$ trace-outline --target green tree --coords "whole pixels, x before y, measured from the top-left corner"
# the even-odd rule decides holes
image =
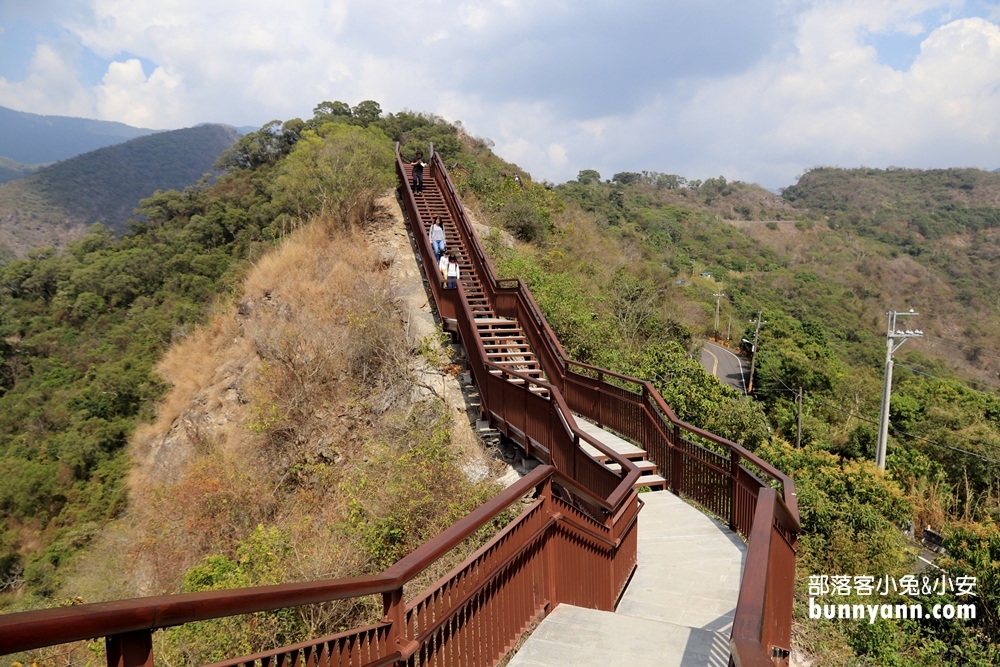
[[[348,118],[352,117],[352,112],[350,106],[344,102],[338,101],[333,102],[327,101],[323,101],[312,110],[315,118],[322,119],[328,117],[344,117]]]
[[[328,122],[317,131],[306,130],[295,148],[281,166],[273,190],[276,201],[286,212],[302,222],[314,214],[330,215],[341,226],[357,223],[373,211],[375,198],[395,183],[394,156],[388,139],[382,131],[374,127],[363,128]]]
[[[379,104],[372,100],[366,100],[361,102],[351,110],[353,117],[359,121],[362,125],[367,126],[379,120],[382,114],[382,110]]]

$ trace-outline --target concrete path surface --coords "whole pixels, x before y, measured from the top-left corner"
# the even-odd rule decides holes
[[[727,667],[729,659],[728,644],[746,549],[742,540],[724,526],[668,492],[650,492],[640,496],[645,503],[638,520],[638,567],[614,614],[560,604],[539,626],[509,663],[510,667],[571,665],[609,667],[613,665],[699,667]]]

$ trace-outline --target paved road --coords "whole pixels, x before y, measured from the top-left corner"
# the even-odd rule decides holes
[[[708,372],[739,391],[746,394],[746,384],[749,373],[749,365],[747,361],[724,347],[705,341],[701,356],[702,363]]]

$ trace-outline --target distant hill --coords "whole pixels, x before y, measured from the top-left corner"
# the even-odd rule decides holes
[[[806,208],[829,218],[833,226],[856,225],[885,240],[904,243],[915,233],[925,238],[939,238],[948,234],[971,232],[1000,226],[1000,174],[979,169],[875,169],[863,168],[845,169],[821,167],[806,172],[795,185],[783,189],[784,198],[798,208]]]
[[[47,116],[21,112],[0,106],[0,156],[22,163],[31,165],[44,164],[66,159],[101,148],[155,133],[156,130],[131,127],[122,123],[58,116]]]
[[[236,141],[238,135],[233,128],[222,125],[205,125],[197,127],[154,134],[98,150],[39,169],[27,176],[0,186],[0,255],[9,255],[3,247],[17,255],[45,245],[61,245],[94,222],[102,222],[117,231],[121,231],[141,199],[149,196],[157,190],[180,189],[197,183],[204,174],[211,172],[219,155]]]
[[[4,157],[0,156],[0,184],[8,182],[22,177],[30,173],[38,167],[34,165],[26,165]]]

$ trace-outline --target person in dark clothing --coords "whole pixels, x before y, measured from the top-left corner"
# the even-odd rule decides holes
[[[412,174],[413,176],[413,189],[414,193],[421,193],[423,189],[423,172],[425,164],[423,160],[423,155],[422,151],[417,151],[415,161],[410,163],[413,168]]]

